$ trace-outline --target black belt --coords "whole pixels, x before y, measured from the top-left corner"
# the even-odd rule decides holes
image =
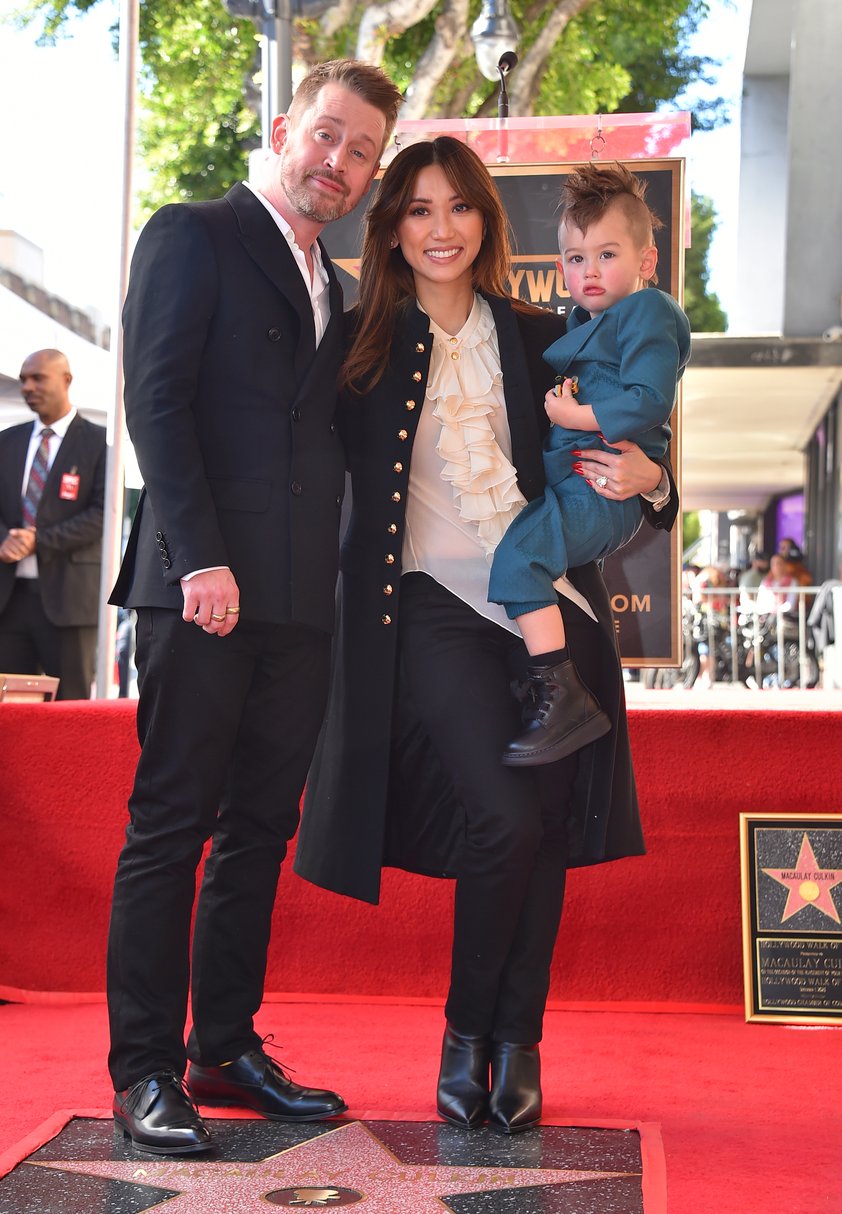
[[[33,594],[39,593],[39,578],[16,577],[14,589],[22,593]]]

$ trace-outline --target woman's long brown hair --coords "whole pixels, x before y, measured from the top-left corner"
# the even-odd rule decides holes
[[[341,375],[341,385],[359,393],[377,383],[387,369],[396,321],[401,310],[416,299],[413,274],[399,247],[389,247],[397,225],[407,214],[420,170],[438,164],[461,199],[481,213],[485,222],[483,241],[472,269],[473,288],[494,295],[509,297],[510,243],[508,218],[493,180],[478,154],[457,139],[443,135],[434,140],[413,144],[398,153],[387,168],[363,222],[363,241],[356,332]]]

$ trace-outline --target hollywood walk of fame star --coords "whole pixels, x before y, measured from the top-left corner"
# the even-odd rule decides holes
[[[806,906],[810,905],[840,924],[840,916],[831,894],[832,889],[842,883],[842,870],[820,868],[806,831],[803,836],[798,857],[793,868],[782,869],[764,868],[761,871],[788,889],[788,895],[781,922],[784,922]]]
[[[627,1177],[633,1173],[530,1168],[489,1165],[478,1167],[402,1163],[362,1122],[351,1122],[255,1163],[175,1160],[91,1161],[31,1161],[35,1166],[169,1189],[178,1194],[162,1203],[169,1214],[266,1214],[270,1195],[284,1189],[294,1191],[288,1205],[292,1209],[303,1209],[300,1197],[307,1190],[349,1192],[361,1195],[353,1204],[362,1214],[366,1207],[375,1214],[440,1214],[449,1207],[439,1198],[454,1195]],[[339,1203],[323,1199],[323,1209]]]

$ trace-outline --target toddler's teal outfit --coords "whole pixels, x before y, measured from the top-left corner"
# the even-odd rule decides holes
[[[593,432],[567,429],[554,424],[545,442],[543,457],[546,481],[545,495],[529,502],[512,522],[495,550],[489,585],[488,601],[504,604],[509,619],[558,602],[553,582],[571,568],[606,556],[631,540],[643,519],[638,497],[624,502],[603,499],[573,468],[577,450],[600,447],[610,451],[611,444],[623,439],[635,442],[649,456],[659,460],[666,452],[671,435],[668,421],[675,402],[676,386],[690,357],[690,329],[687,317],[671,296],[651,286],[631,294],[594,317],[578,306],[573,308],[566,333],[546,350],[543,357],[560,377],[578,377],[578,398],[594,410],[604,442]]]

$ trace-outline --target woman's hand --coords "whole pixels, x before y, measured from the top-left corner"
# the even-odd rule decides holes
[[[637,445],[629,441],[621,440],[611,444],[620,454],[613,454],[599,449],[579,451],[575,453],[580,461],[577,470],[588,482],[595,492],[606,499],[623,501],[643,493],[653,492],[660,485],[663,470],[661,465],[648,458]],[[605,484],[596,483],[602,476],[606,478]]]

